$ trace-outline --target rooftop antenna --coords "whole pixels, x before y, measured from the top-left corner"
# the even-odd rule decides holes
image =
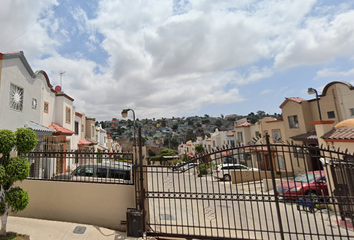
[[[60,78],[60,87],[63,88],[62,85],[62,75],[63,75],[67,72],[63,70],[59,70]]]

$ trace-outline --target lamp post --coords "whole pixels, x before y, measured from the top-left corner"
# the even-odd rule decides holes
[[[144,186],[143,171],[142,152],[141,137],[141,127],[139,127],[139,168],[138,166],[140,178],[139,180],[140,184],[139,188],[140,192],[139,197],[137,194],[136,205],[139,201],[139,207],[142,212],[143,216],[143,219],[145,219],[145,215],[144,204],[145,200],[144,196],[145,192]],[[134,165],[137,166],[137,162],[136,139],[136,130],[135,113],[133,109],[123,109],[121,114],[124,119],[128,116],[128,111],[132,111],[133,112],[134,136],[134,142],[133,147],[134,145],[134,155],[135,157],[134,162],[135,160]],[[145,223],[143,226],[143,231],[145,231]],[[134,172],[134,176],[136,175]]]
[[[319,99],[317,90],[313,88],[308,88],[308,94],[314,94],[316,95],[316,99],[318,108],[320,121],[322,121],[321,109],[320,108]]]

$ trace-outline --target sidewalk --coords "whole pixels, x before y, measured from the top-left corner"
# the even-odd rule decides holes
[[[133,240],[144,239],[140,238],[127,237],[125,232],[120,232],[105,228],[90,225],[56,221],[52,221],[28,218],[17,217],[9,216],[7,224],[7,232],[15,232],[23,234],[29,235],[31,240],[109,240],[107,239],[115,240],[128,239]]]

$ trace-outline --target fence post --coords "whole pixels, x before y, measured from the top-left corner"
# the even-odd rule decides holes
[[[142,140],[141,131],[141,127],[139,126],[138,130],[139,138],[138,136],[139,146],[139,171],[140,177],[139,181],[140,187],[140,194],[139,192],[140,198],[140,203],[139,201],[140,208],[141,213],[142,211],[143,227],[143,232],[145,232],[145,226],[146,222],[145,215],[146,217],[145,208],[145,192],[144,183],[143,166],[142,147]]]
[[[279,227],[281,238],[283,240],[285,240],[284,236],[284,232],[282,222],[281,216],[279,203],[278,194],[276,190],[275,174],[274,169],[273,161],[271,155],[271,147],[268,134],[267,132],[265,136],[266,138],[266,142],[268,155],[268,159],[270,164],[271,169],[272,185],[273,185],[275,201]]]

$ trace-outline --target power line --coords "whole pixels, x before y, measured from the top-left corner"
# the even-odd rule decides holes
[[[33,27],[48,16],[50,14],[54,12],[55,12],[55,10],[68,0],[65,0],[62,2],[57,6],[41,18],[38,20],[28,28],[22,33],[20,34],[16,37],[4,45],[0,47],[0,49],[1,49],[6,46],[8,45],[26,33]]]

